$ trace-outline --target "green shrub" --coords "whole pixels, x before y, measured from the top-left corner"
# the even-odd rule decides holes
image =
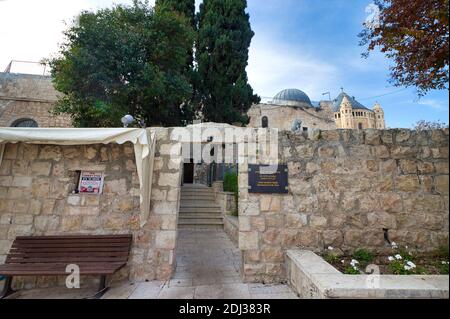
[[[374,258],[374,256],[369,250],[365,249],[357,249],[353,255],[353,258],[366,265],[372,262]]]
[[[449,273],[449,262],[447,261],[439,261],[437,264],[437,268],[440,274],[443,275],[448,275]]]
[[[238,177],[236,173],[232,172],[227,172],[224,177],[223,184],[224,191],[229,192],[237,193],[238,191]]]
[[[326,251],[323,255],[324,260],[331,264],[333,264],[339,261],[339,257],[337,255],[330,252]]]
[[[352,266],[349,266],[345,268],[344,273],[344,274],[353,275],[360,275],[361,273],[358,268],[356,268]]]

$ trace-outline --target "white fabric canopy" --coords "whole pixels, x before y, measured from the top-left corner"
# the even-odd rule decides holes
[[[140,184],[141,196],[141,227],[147,222],[150,206],[151,189],[155,143],[155,132],[151,133],[145,129],[111,128],[14,128],[0,128],[0,165],[2,160],[5,143],[15,143],[20,142],[34,144],[73,145],[104,144],[114,143],[121,144],[126,142],[130,142],[134,144],[137,170]]]

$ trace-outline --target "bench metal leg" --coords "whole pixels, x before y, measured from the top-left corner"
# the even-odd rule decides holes
[[[100,281],[99,288],[97,292],[92,298],[93,299],[100,299],[109,289],[110,288],[106,286],[106,279],[107,279],[106,275],[102,275],[100,279]]]
[[[5,279],[5,283],[2,291],[0,295],[0,299],[3,299],[12,294],[15,292],[12,288],[12,281],[13,277],[11,276],[6,276]]]

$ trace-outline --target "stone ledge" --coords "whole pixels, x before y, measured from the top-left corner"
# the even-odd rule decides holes
[[[341,273],[316,254],[310,251],[298,250],[287,250],[287,263],[288,279],[290,284],[303,298],[322,299],[370,298],[371,299],[403,299],[407,298],[428,299],[436,299],[449,298],[449,275],[415,275],[411,276],[391,275],[381,275],[378,277],[371,275],[345,275]],[[374,288],[367,284],[372,278],[375,282],[379,279],[379,288]]]

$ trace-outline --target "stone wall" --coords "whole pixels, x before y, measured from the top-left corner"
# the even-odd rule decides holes
[[[231,215],[226,214],[223,219],[224,223],[224,231],[228,236],[231,241],[237,246],[239,246],[239,224],[238,217]]]
[[[169,142],[169,129],[155,129],[157,133],[157,139],[152,186],[151,209],[147,222],[141,229],[140,225],[139,182],[136,169],[133,144],[129,143],[122,145],[115,144],[84,146],[68,146],[17,144],[7,144],[0,170],[0,262],[2,264],[14,238],[21,235],[94,234],[112,234],[129,233],[133,234],[133,248],[127,268],[122,271],[119,277],[128,277],[132,280],[166,280],[170,278],[175,266],[175,253],[177,233],[177,219],[179,203],[181,166],[180,145]],[[100,195],[84,195],[72,194],[75,184],[75,170],[86,170],[103,171],[105,175],[104,192]],[[16,280],[16,286],[34,286],[35,277],[26,281]],[[41,285],[49,285],[48,281],[39,278]],[[169,155],[172,151],[174,154],[169,161]]]
[[[10,127],[17,121],[23,119],[31,119],[37,122],[39,127],[71,127],[71,122],[70,117],[66,115],[55,116],[50,113],[54,106],[58,98],[58,93],[54,88],[50,77],[46,76],[23,74],[0,73],[0,127]]]
[[[332,246],[345,252],[351,252],[358,248],[366,248],[377,251],[389,249],[385,238],[421,251],[429,251],[448,244],[449,179],[448,156],[449,130],[419,132],[404,130],[364,130],[339,130],[316,132],[308,139],[301,135],[283,131],[279,138],[279,159],[288,165],[289,193],[285,195],[275,195],[248,194],[248,162],[239,165],[239,245],[243,253],[243,272],[246,281],[260,281],[269,282],[284,281],[286,277],[284,262],[286,249],[299,248],[316,251]]]
[[[249,127],[258,128],[262,127],[262,117],[266,116],[268,119],[268,128],[277,128],[281,130],[291,130],[294,121],[298,119],[302,121],[302,127],[306,128],[309,130],[316,129],[329,130],[336,129],[336,125],[334,119],[334,114],[327,108],[303,108],[288,106],[284,106],[265,104],[258,104],[251,107],[248,113],[250,118]]]

